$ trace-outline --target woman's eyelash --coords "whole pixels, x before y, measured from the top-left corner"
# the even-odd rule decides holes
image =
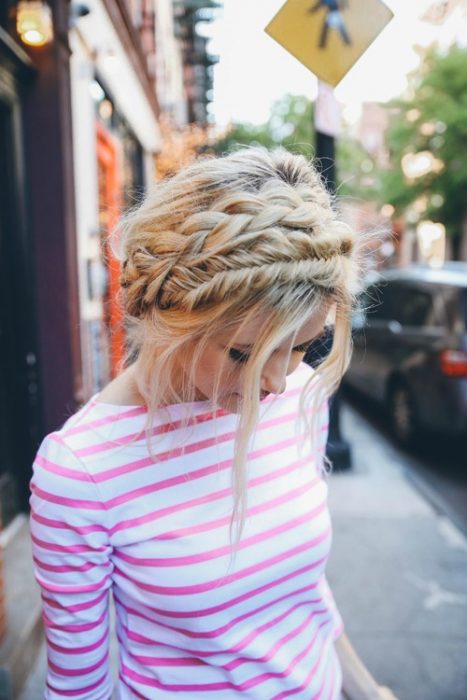
[[[305,353],[307,352],[311,345],[311,343],[310,342],[295,346],[293,349],[294,352]]]
[[[235,362],[239,364],[244,364],[249,360],[250,355],[235,348],[229,348],[229,357]],[[293,348],[293,352],[303,353],[307,352],[311,344],[310,342],[298,345]]]
[[[229,357],[235,362],[239,364],[244,364],[248,361],[249,357],[250,356],[246,353],[234,348],[230,348],[229,351]]]

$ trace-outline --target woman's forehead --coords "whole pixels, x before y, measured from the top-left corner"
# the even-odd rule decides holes
[[[245,322],[234,323],[224,330],[220,331],[216,336],[216,340],[227,344],[235,340],[236,345],[253,346],[261,333],[262,329],[269,320],[269,316],[266,312],[255,316]],[[312,339],[316,336],[321,334],[326,323],[329,311],[329,304],[322,304],[319,309],[314,310],[310,315],[304,317],[303,322],[293,337],[298,345]]]

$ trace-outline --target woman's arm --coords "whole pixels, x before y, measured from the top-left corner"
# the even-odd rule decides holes
[[[67,697],[77,700],[110,700],[112,693],[112,681],[109,664],[109,594],[112,566],[104,506],[91,478],[74,454],[54,436],[49,436],[42,445],[36,458],[31,486],[31,535],[36,578],[41,588],[48,661],[47,684],[44,697],[48,700],[62,700]]]
[[[335,642],[336,651],[342,668],[343,676],[343,689],[344,697],[348,700],[396,700],[391,690],[385,687],[379,686],[362,661],[355,650],[346,634],[342,633]]]

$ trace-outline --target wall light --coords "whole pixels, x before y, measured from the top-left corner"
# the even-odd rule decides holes
[[[53,37],[53,26],[51,9],[47,3],[41,0],[20,0],[17,7],[16,28],[19,36],[22,42],[28,45],[37,47],[46,45],[52,41]]]

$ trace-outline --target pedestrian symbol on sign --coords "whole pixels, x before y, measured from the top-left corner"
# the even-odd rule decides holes
[[[308,10],[308,14],[313,14],[321,9],[325,9],[326,13],[324,17],[318,45],[320,49],[325,49],[327,44],[328,35],[330,29],[337,30],[345,44],[350,45],[352,43],[340,10],[347,6],[346,0],[317,0],[314,6]]]
[[[322,81],[335,87],[394,15],[382,0],[285,0],[284,4],[271,20],[266,28],[266,32],[314,73]]]

